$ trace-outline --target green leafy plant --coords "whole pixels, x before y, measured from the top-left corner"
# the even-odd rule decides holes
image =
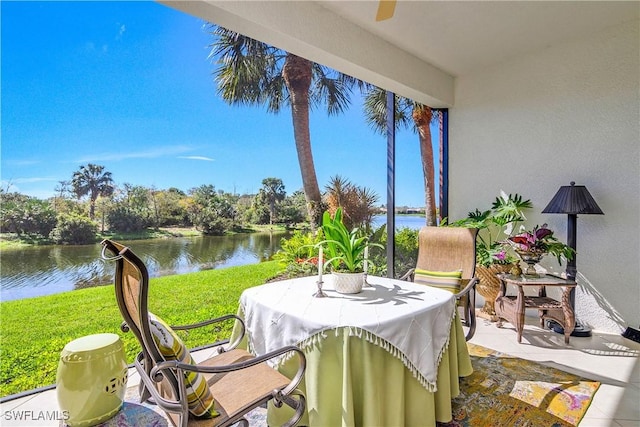
[[[333,271],[354,272],[363,272],[364,256],[366,246],[375,247],[382,247],[380,244],[369,242],[369,238],[361,233],[359,228],[355,228],[351,230],[347,229],[342,220],[342,209],[338,208],[332,218],[328,211],[324,212],[322,220],[322,229],[325,239],[318,244],[326,248],[327,261],[323,264],[330,265]]]
[[[518,194],[511,195],[501,192],[500,196],[496,198],[490,209],[483,211],[477,209],[473,212],[469,212],[468,217],[449,224],[453,226],[473,228],[478,228],[478,235],[476,241],[476,263],[485,267],[494,264],[509,264],[517,260],[513,254],[509,252],[510,245],[504,242],[523,226],[520,223],[526,220],[523,210],[533,207],[529,199],[525,200]]]
[[[285,273],[287,277],[297,277],[317,274],[318,250],[317,244],[322,240],[322,234],[318,233],[304,232],[296,230],[289,239],[282,238],[281,243],[281,249],[272,257],[276,260],[279,261],[280,265],[286,269]]]

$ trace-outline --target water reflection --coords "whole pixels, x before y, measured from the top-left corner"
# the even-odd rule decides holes
[[[98,244],[81,246],[50,246],[5,250],[0,255],[0,297],[3,301],[33,297],[112,283],[114,264],[100,259],[101,246]],[[250,264],[268,260],[280,249],[281,238],[291,236],[285,232],[241,234],[229,236],[217,236],[159,239],[123,242],[141,257],[147,266],[151,277],[188,273],[203,270]],[[396,228],[405,227],[417,229],[424,225],[424,217],[410,216],[396,216]],[[387,217],[383,216],[374,217],[374,226],[377,227],[385,223]]]
[[[98,244],[78,246],[54,246],[32,247],[2,251],[1,257],[0,280],[1,299],[5,301],[45,295],[112,283],[115,264],[100,259],[101,246]],[[151,277],[188,273],[203,270],[250,264],[268,260],[280,249],[281,238],[290,236],[285,232],[240,234],[231,236],[209,236],[131,241],[125,242],[146,264]]]

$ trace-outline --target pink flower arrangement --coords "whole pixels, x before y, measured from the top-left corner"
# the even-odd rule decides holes
[[[553,236],[553,231],[547,228],[547,224],[543,224],[542,226],[535,226],[532,231],[526,231],[517,235],[509,237],[508,240],[514,243],[515,250],[530,252],[544,253],[548,252],[548,247],[549,243],[558,241]]]
[[[562,256],[568,260],[573,258],[575,251],[563,243],[553,236],[553,231],[548,228],[546,223],[541,226],[536,225],[531,231],[526,231],[508,238],[507,242],[518,252],[526,252],[538,254],[553,254],[561,265]]]

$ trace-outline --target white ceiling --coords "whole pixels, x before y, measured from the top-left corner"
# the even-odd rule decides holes
[[[317,1],[324,7],[335,12],[355,24],[429,63],[455,76],[463,75],[477,69],[501,62],[513,56],[541,49],[562,41],[583,36],[630,20],[639,19],[640,1],[617,2],[577,1],[400,1],[396,4],[394,16],[388,20],[376,22],[377,1]]]
[[[399,0],[396,4],[394,16],[388,20],[375,22],[378,1],[316,1],[321,5],[381,38],[454,76],[460,76],[503,61],[511,57],[546,48],[556,43],[594,33],[630,20],[638,20],[640,15],[640,1],[613,2],[609,1],[407,1]]]
[[[241,0],[212,0],[192,1],[158,0],[162,3],[338,70],[433,107],[448,107],[454,105],[454,81],[458,77],[473,73],[515,57],[546,48],[640,18],[640,1],[420,1],[398,0],[393,18],[376,23],[377,0],[346,1],[342,0],[255,1]]]

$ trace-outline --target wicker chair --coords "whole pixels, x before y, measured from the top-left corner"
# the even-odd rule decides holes
[[[167,413],[168,417],[175,426],[227,426],[238,422],[248,427],[249,423],[245,417],[247,412],[272,400],[277,407],[286,404],[294,409],[294,414],[286,425],[293,426],[305,411],[305,398],[296,389],[304,374],[306,361],[301,350],[293,346],[283,348],[256,358],[246,351],[236,348],[244,335],[244,322],[233,314],[191,325],[167,327],[171,333],[175,330],[188,330],[225,321],[234,321],[242,330],[241,336],[230,344],[228,340],[218,343],[218,354],[205,361],[196,364],[186,349],[186,358],[167,357],[165,347],[158,342],[158,336],[154,334],[155,316],[147,311],[148,283],[148,273],[144,264],[129,248],[110,240],[103,240],[102,257],[116,262],[115,287],[118,306],[124,319],[122,330],[133,332],[143,349],[133,363],[141,378],[140,389],[141,401],[149,401],[156,404]],[[205,393],[215,401],[213,408],[220,415],[207,419],[195,417],[191,408],[195,387],[193,377],[204,378],[200,383]],[[298,369],[291,380],[266,364],[266,360],[285,355],[289,357],[298,356]],[[187,395],[192,399],[189,403]]]
[[[477,229],[456,227],[441,227],[425,226],[419,232],[419,246],[416,267],[405,274],[402,279],[418,282],[416,278],[416,270],[420,270],[432,272],[448,272],[461,271],[461,289],[454,294],[459,301],[459,306],[463,309],[464,325],[468,327],[468,331],[465,337],[467,341],[473,337],[476,328],[475,305],[475,287],[479,280],[475,276],[476,254],[476,243]]]

